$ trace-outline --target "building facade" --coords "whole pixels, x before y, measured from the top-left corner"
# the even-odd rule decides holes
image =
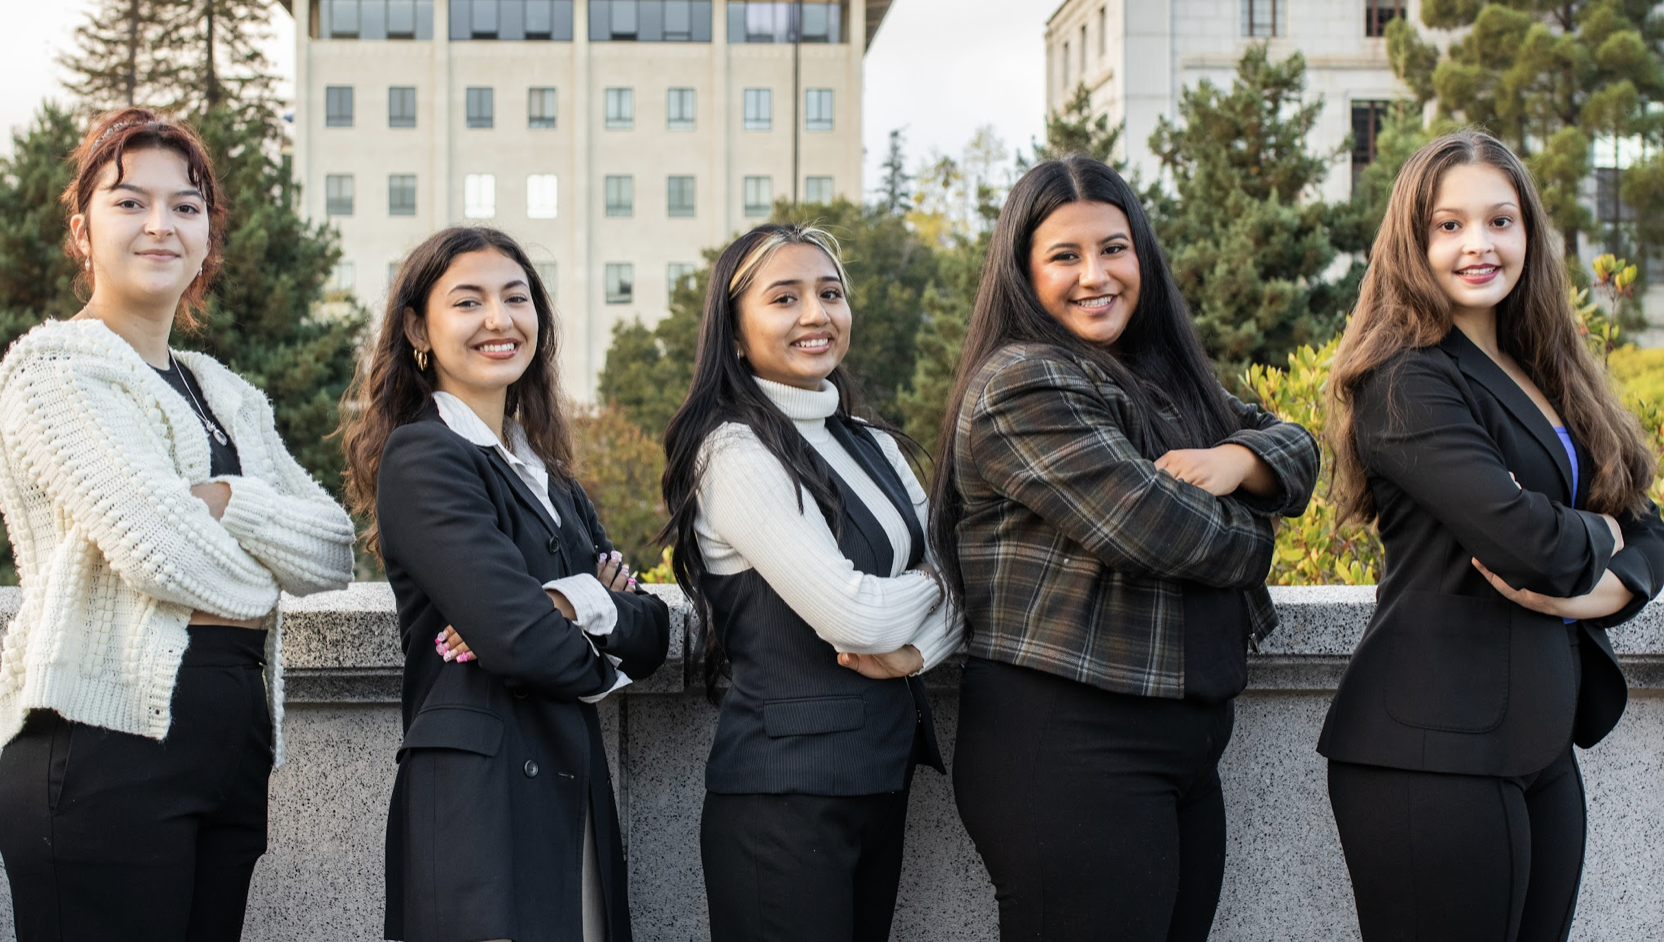
[[[1123,146],[1128,164],[1149,181],[1157,178],[1159,167],[1147,144],[1159,118],[1176,119],[1182,91],[1206,78],[1222,88],[1230,87],[1238,61],[1250,44],[1266,42],[1275,60],[1300,51],[1307,61],[1307,95],[1323,97],[1324,109],[1307,145],[1314,153],[1337,149],[1352,135],[1353,147],[1334,164],[1320,194],[1329,201],[1348,197],[1355,175],[1374,158],[1374,139],[1388,102],[1409,97],[1391,71],[1384,31],[1392,19],[1408,16],[1419,22],[1421,0],[1066,0],[1047,21],[1047,111],[1062,109],[1081,83],[1089,89],[1095,113],[1108,114],[1113,122],[1124,122]]]
[[[308,215],[339,230],[344,254],[330,287],[379,311],[401,258],[427,235],[447,225],[476,223],[500,227],[525,244],[549,288],[561,320],[563,370],[569,395],[591,399],[616,323],[639,318],[650,325],[666,314],[671,285],[701,264],[701,253],[762,220],[780,197],[809,203],[860,197],[862,58],[890,3],[879,0],[287,0],[297,33],[294,163]]]

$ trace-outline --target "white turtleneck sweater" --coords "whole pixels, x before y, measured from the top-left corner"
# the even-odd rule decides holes
[[[922,653],[926,670],[946,659],[962,642],[963,620],[944,603],[937,582],[920,570],[906,570],[911,542],[905,520],[853,457],[833,437],[824,422],[839,407],[838,389],[826,383],[820,390],[808,390],[757,379],[760,390],[793,421],[797,429],[865,505],[888,534],[894,552],[891,570],[887,575],[860,573],[841,551],[835,536],[812,499],[806,493],[800,511],[797,492],[785,469],[748,426],[730,422],[718,428],[702,444],[695,530],[708,572],[729,576],[754,568],[798,616],[840,653],[886,653],[911,643]],[[921,526],[928,522],[928,499],[892,437],[875,430],[873,434],[906,488]]]

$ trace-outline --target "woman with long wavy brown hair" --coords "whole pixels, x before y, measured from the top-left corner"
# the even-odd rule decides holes
[[[1646,495],[1656,464],[1637,423],[1619,405],[1569,306],[1560,248],[1529,173],[1515,155],[1493,137],[1470,130],[1440,137],[1409,159],[1395,184],[1356,309],[1336,357],[1330,380],[1329,433],[1335,454],[1334,492],[1347,518],[1376,521],[1386,553],[1376,610],[1337,690],[1318,747],[1330,761],[1329,794],[1351,874],[1363,938],[1564,940],[1569,932],[1583,862],[1585,799],[1572,746],[1592,747],[1618,723],[1628,692],[1605,630],[1631,617],[1658,591],[1664,572],[1664,526]]]
[[[572,473],[569,427],[559,396],[556,319],[546,292],[523,250],[506,234],[487,228],[451,228],[427,238],[401,264],[377,339],[344,402],[343,444],[348,458],[347,493],[354,510],[373,519],[369,543],[380,555],[395,595],[404,660],[403,732],[389,816],[386,861],[386,938],[422,942],[512,939],[516,942],[627,942],[631,937],[621,839],[595,702],[662,664],[668,645],[668,611],[662,602],[637,590]]]

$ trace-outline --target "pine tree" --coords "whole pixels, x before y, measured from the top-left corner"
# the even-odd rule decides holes
[[[27,130],[13,133],[11,155],[0,159],[0,351],[46,317],[61,318],[73,315],[82,306],[73,289],[78,268],[64,252],[65,218],[59,196],[72,180],[73,168],[65,159],[81,137],[82,129],[70,112],[48,101]]]
[[[275,76],[261,46],[271,35],[269,0],[167,0],[173,11],[172,22],[178,54],[179,81],[184,105],[195,113],[233,105],[241,108],[266,106],[274,101]]]
[[[915,179],[906,172],[903,131],[899,129],[892,129],[889,134],[886,158],[880,166],[883,176],[877,192],[879,197],[878,205],[885,211],[892,214],[904,214],[912,209],[909,184]]]
[[[178,92],[179,70],[172,53],[179,24],[181,0],[98,0],[97,5],[76,29],[74,50],[61,54],[56,61],[71,74],[66,86],[79,96],[79,104],[90,113],[137,105],[173,111],[182,105]]]
[[[1111,127],[1108,114],[1094,115],[1089,90],[1084,84],[1079,84],[1063,107],[1047,115],[1045,143],[1033,143],[1033,157],[1017,159],[1020,171],[1043,161],[1060,158],[1074,152],[1084,153],[1100,161],[1114,165],[1124,127],[1120,125]]]
[[[1183,93],[1178,123],[1161,119],[1150,143],[1174,191],[1148,194],[1153,221],[1205,345],[1227,385],[1235,385],[1247,363],[1280,363],[1297,345],[1323,342],[1337,330],[1351,302],[1349,293],[1362,273],[1357,266],[1341,282],[1326,282],[1322,276],[1339,251],[1360,251],[1366,243],[1344,207],[1333,207],[1310,197],[1340,153],[1312,154],[1305,142],[1323,106],[1321,100],[1305,102],[1305,62],[1298,52],[1282,63],[1271,63],[1265,45],[1255,45],[1242,58],[1228,92],[1205,80]]]
[[[1581,198],[1581,189],[1592,168],[1591,149],[1594,142],[1640,136],[1656,144],[1662,129],[1657,115],[1648,113],[1648,103],[1664,100],[1664,20],[1655,14],[1656,3],[1638,0],[1424,0],[1421,19],[1428,27],[1465,31],[1445,50],[1421,38],[1410,23],[1400,18],[1388,26],[1389,56],[1396,72],[1422,103],[1436,102],[1440,117],[1485,127],[1522,156],[1535,177],[1548,210],[1564,239],[1568,259],[1576,254],[1579,234],[1589,233],[1594,219]]]

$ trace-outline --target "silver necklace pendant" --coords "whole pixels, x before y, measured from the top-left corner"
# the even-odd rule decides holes
[[[228,444],[228,438],[224,431],[215,423],[204,418],[203,421],[205,428],[219,444],[223,446]]]

